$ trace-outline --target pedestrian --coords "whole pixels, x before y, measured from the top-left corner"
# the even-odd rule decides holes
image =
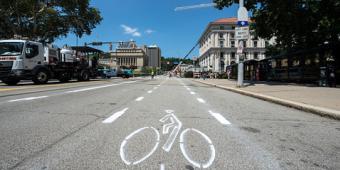
[[[151,76],[152,80],[154,77],[154,71],[152,69]]]

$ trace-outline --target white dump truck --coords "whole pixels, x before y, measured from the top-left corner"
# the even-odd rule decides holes
[[[27,40],[14,40],[0,40],[0,80],[8,85],[16,85],[21,80],[31,80],[36,84],[43,84],[47,83],[49,79],[57,79],[62,82],[66,82],[73,78],[75,78],[81,81],[85,81],[89,80],[91,76],[96,76],[96,61],[90,59],[86,55],[92,52],[100,52],[93,48],[87,47],[82,48],[78,47],[76,49],[68,48],[64,48],[60,49],[50,45],[45,45],[41,43]]]

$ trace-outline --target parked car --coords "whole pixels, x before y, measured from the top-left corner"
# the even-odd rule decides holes
[[[109,69],[103,68],[105,69],[100,69],[98,70],[99,74],[102,78],[107,78],[116,77],[117,75],[117,70],[115,69]]]

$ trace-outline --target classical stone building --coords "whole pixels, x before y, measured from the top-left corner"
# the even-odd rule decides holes
[[[238,42],[235,38],[235,29],[237,21],[237,18],[223,18],[210,23],[205,30],[199,40],[199,56],[198,61],[200,66],[209,70],[213,72],[225,72],[227,66],[238,62],[238,57],[237,53]],[[265,58],[265,51],[266,41],[260,38],[256,38],[251,34],[248,40],[244,41],[244,46],[245,60],[249,60],[252,59],[256,60],[260,60]]]
[[[114,61],[111,66],[114,67],[122,67],[136,68],[140,68],[147,65],[147,56],[145,52],[142,48],[138,48],[134,41],[132,41],[127,44],[118,46],[116,50],[112,52],[110,52],[111,57],[111,61]]]

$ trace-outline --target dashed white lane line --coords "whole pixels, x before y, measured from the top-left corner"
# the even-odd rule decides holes
[[[111,116],[104,120],[102,123],[106,123],[105,124],[114,122],[114,121],[125,113],[128,109],[129,108],[126,108],[122,110],[115,113]]]
[[[219,113],[215,113],[211,111],[209,111],[210,116],[211,115],[221,123],[221,124],[226,125],[230,125],[232,124]]]
[[[164,164],[161,164],[160,166],[160,170],[165,170],[165,168]]]
[[[11,102],[26,101],[38,99],[46,98],[49,96],[39,96],[37,97],[31,97],[18,99],[10,100],[7,102]]]
[[[136,101],[140,101],[144,99],[144,97],[138,97],[138,98],[134,100]]]
[[[146,93],[150,93],[149,94],[153,92],[154,91],[150,90]]]
[[[193,95],[197,93],[191,91],[191,92],[189,93]]]
[[[197,100],[201,103],[206,103],[205,100],[204,100],[201,98],[197,98]]]

